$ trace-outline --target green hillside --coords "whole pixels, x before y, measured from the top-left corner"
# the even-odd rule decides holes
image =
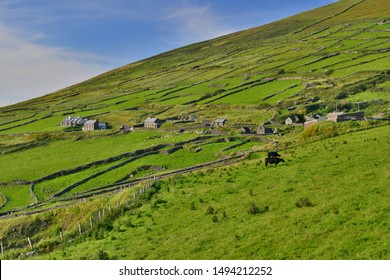
[[[27,236],[36,243],[34,258],[79,258],[182,259],[252,259],[389,259],[388,188],[390,164],[387,158],[389,149],[390,85],[390,2],[383,0],[344,0],[269,24],[177,49],[121,67],[84,82],[35,99],[0,108],[0,239],[6,247],[6,258],[15,258],[28,251]],[[347,113],[363,112],[366,120],[339,122],[320,122],[304,130],[303,121],[310,118],[324,119],[327,114],[336,111]],[[78,116],[108,123],[108,130],[82,131],[81,127],[64,127],[59,124],[68,116]],[[277,150],[287,162],[265,168],[263,159],[270,150]],[[158,129],[144,128],[143,123],[149,117],[159,118],[163,123]],[[264,136],[255,131],[262,124],[272,131]],[[223,127],[208,125],[221,118],[228,120]],[[63,245],[59,239],[61,230],[67,240]],[[295,121],[294,125],[284,124],[287,117]],[[123,127],[133,127],[132,131],[123,131]],[[182,243],[190,244],[184,252]]]

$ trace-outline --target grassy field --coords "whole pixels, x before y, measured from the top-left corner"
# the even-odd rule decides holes
[[[134,208],[126,208],[123,203],[132,198],[132,190],[126,191],[110,198],[89,201],[79,205],[54,211],[53,216],[62,221],[59,225],[68,229],[70,239],[73,227],[68,225],[69,221],[82,221],[87,230],[88,217],[94,213],[85,209],[115,205],[118,200],[124,208],[97,228],[75,239],[71,245],[55,246],[52,253],[35,255],[39,259],[97,259],[99,250],[103,250],[112,259],[389,259],[389,225],[387,217],[390,210],[387,204],[378,202],[390,199],[388,187],[390,162],[380,155],[387,154],[390,141],[388,125],[292,147],[280,152],[287,162],[266,168],[263,163],[264,153],[256,153],[243,162],[226,167],[204,170],[159,181],[157,185],[157,192],[148,200]],[[47,213],[24,219],[24,223],[48,219]],[[48,244],[41,240],[42,249]]]

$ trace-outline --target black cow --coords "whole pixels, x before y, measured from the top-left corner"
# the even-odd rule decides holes
[[[267,166],[269,164],[275,164],[275,167],[278,163],[283,162],[285,162],[284,159],[276,157],[273,157],[269,158],[265,158],[265,165]]]

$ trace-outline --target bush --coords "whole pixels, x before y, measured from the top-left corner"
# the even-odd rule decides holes
[[[253,203],[251,203],[250,207],[248,209],[248,213],[254,215],[260,213],[260,210],[258,206]]]
[[[259,208],[256,204],[252,203],[251,204],[249,207],[247,212],[252,215],[254,215],[267,212],[269,211],[269,207],[267,206],[262,207],[264,208]]]
[[[99,250],[97,253],[97,259],[100,260],[109,260],[109,256],[108,253],[103,250]]]
[[[215,211],[214,208],[215,207],[209,206],[207,210],[207,214],[210,215],[214,214]]]
[[[312,207],[315,205],[307,198],[300,198],[295,204],[296,207],[299,208],[308,207]]]

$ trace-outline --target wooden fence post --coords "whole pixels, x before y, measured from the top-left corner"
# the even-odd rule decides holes
[[[1,243],[1,252],[2,260],[4,257],[4,250],[3,243]]]
[[[92,215],[90,218],[90,224],[91,230],[93,228]]]
[[[63,241],[63,233],[61,229],[60,231],[60,237],[62,243]]]
[[[78,222],[79,234],[82,235],[81,224],[79,223]]]
[[[33,245],[31,239],[28,237],[27,237],[29,244],[31,248],[32,251],[33,249]]]
[[[101,220],[101,214],[100,209],[98,213],[98,219],[100,223]]]

